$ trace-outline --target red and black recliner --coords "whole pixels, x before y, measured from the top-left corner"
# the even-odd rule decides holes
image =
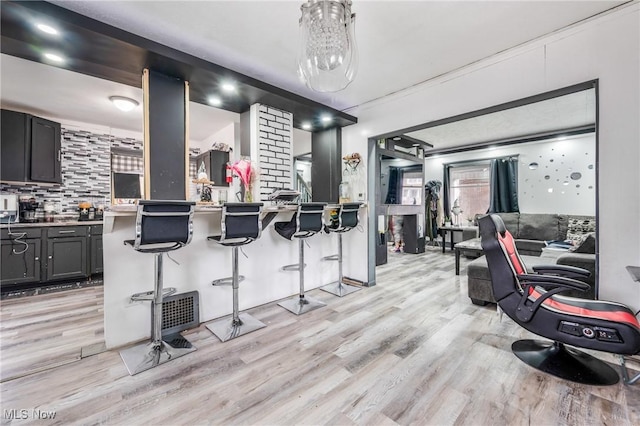
[[[556,265],[533,267],[534,273],[529,273],[517,252],[513,238],[498,215],[488,215],[479,219],[481,242],[488,264],[495,298],[502,311],[521,326],[531,332],[554,341],[519,340],[512,344],[512,350],[517,357],[532,367],[561,378],[585,384],[608,385],[618,383],[619,377],[615,370],[603,361],[576,349],[568,348],[564,344],[617,354],[620,360],[624,382],[629,385],[640,379],[640,374],[630,380],[624,361],[624,355],[634,355],[640,353],[640,324],[632,310],[619,303],[562,296],[561,293],[570,290],[588,290],[588,285],[576,279],[588,274],[586,270]]]

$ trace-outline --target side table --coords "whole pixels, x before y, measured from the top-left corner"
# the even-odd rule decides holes
[[[458,243],[454,245],[455,255],[455,274],[460,276],[460,258],[461,252],[468,252],[475,256],[482,256],[483,252],[480,238],[474,238],[474,239],[463,241]]]
[[[446,233],[449,232],[451,236],[450,241],[450,246],[451,250],[454,250],[454,233],[458,232],[460,233],[464,233],[464,231],[471,231],[475,232],[474,238],[478,236],[478,226],[444,226],[438,228],[438,232],[442,237],[442,252],[445,253],[446,239]]]

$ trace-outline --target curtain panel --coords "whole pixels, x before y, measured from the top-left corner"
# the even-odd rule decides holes
[[[505,158],[499,158],[491,160],[490,195],[490,205],[488,213],[519,212],[517,183],[518,179],[517,173],[518,161],[517,157],[509,157]]]

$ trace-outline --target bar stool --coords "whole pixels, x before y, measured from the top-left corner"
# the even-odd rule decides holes
[[[337,218],[332,215],[330,224],[326,226],[327,230],[338,234],[338,254],[324,257],[322,260],[337,260],[339,267],[339,276],[337,281],[321,287],[320,289],[341,297],[359,290],[362,288],[343,283],[343,277],[342,264],[343,260],[342,249],[342,234],[351,230],[357,226],[359,222],[358,214],[360,203],[345,203],[338,206],[337,211]]]
[[[248,244],[260,238],[262,229],[261,214],[263,203],[225,203],[222,210],[221,227],[221,235],[207,237],[223,246],[232,247],[232,277],[214,280],[211,285],[231,285],[233,293],[233,311],[231,319],[225,318],[206,325],[207,328],[223,342],[265,327],[265,324],[246,313],[239,314],[238,290],[240,281],[245,278],[239,275],[238,262],[238,251],[240,246]]]
[[[300,288],[299,295],[278,304],[293,313],[299,315],[321,307],[326,306],[326,304],[316,299],[309,297],[305,297],[304,276],[304,269],[306,265],[304,262],[304,249],[305,239],[314,235],[323,230],[323,216],[325,203],[303,203],[298,205],[298,209],[294,216],[295,224],[295,231],[291,234],[292,229],[291,222],[277,222],[274,226],[277,232],[286,239],[297,238],[299,246],[299,260],[297,264],[287,265],[282,267],[282,271],[299,271],[299,280]]]
[[[120,351],[121,356],[130,375],[136,374],[197,350],[185,339],[179,335],[168,337],[164,341],[162,334],[163,306],[163,297],[168,296],[176,292],[175,287],[163,288],[163,255],[167,252],[182,248],[191,242],[193,227],[194,202],[176,201],[140,200],[137,208],[135,240],[125,240],[124,245],[131,245],[133,249],[141,253],[153,253],[155,257],[155,287],[153,291],[133,294],[129,301],[152,301],[151,324],[151,340]]]

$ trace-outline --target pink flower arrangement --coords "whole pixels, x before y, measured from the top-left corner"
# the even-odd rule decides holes
[[[257,180],[258,174],[258,168],[254,165],[249,160],[245,159],[240,159],[232,164],[231,167],[232,171],[239,177],[245,191],[245,201],[250,202],[252,201],[252,195],[251,191],[253,183]]]

